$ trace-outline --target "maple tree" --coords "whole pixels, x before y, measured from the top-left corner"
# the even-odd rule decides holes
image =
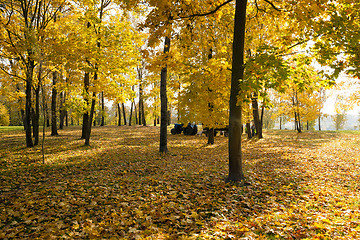
[[[29,148],[33,146],[32,135],[31,115],[32,103],[32,89],[36,82],[34,78],[34,72],[36,65],[40,62],[41,54],[38,50],[44,45],[45,31],[48,26],[53,22],[56,15],[62,8],[66,8],[66,1],[4,1],[1,6],[1,25],[4,30],[1,34],[1,55],[3,60],[1,70],[9,75],[25,82],[25,100],[24,123],[26,134],[26,144]],[[36,129],[38,125],[38,108],[39,102],[38,100],[39,84],[37,84],[36,97],[37,102],[36,105],[36,113],[35,125]],[[9,60],[19,65],[20,72],[9,71]],[[36,137],[38,131],[35,129]]]

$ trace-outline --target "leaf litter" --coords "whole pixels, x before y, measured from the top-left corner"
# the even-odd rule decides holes
[[[46,165],[41,164],[42,159],[40,147],[29,149],[7,144],[6,134],[12,134],[12,141],[21,142],[23,136],[21,132],[2,133],[0,168],[0,239],[7,239],[177,239],[360,239],[360,206],[359,189],[360,168],[359,147],[360,135],[346,133],[308,132],[301,134],[289,131],[265,131],[265,138],[260,140],[243,140],[243,162],[247,185],[224,184],[224,180],[228,172],[227,141],[226,137],[217,137],[214,145],[207,146],[205,137],[176,135],[168,135],[169,154],[158,154],[158,127],[94,127],[90,147],[84,147],[80,138],[80,127],[71,127],[61,132],[62,137],[47,137],[45,147]]]

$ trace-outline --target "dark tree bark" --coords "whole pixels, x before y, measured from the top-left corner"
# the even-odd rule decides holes
[[[168,126],[171,125],[171,112],[169,109],[167,112],[168,116],[167,114],[167,124]]]
[[[261,129],[263,129],[263,119],[265,110],[265,106],[263,105],[262,104],[261,112],[261,116],[260,121]]]
[[[134,109],[135,123],[137,126],[139,124],[138,120],[138,116],[137,109],[135,102],[134,103]]]
[[[45,106],[46,104],[46,126],[49,127],[50,127],[50,117],[49,108],[47,102],[46,102]]]
[[[253,117],[253,118],[256,130],[256,135],[257,135],[259,139],[263,138],[262,133],[262,129],[261,122],[259,116],[258,99],[258,94],[255,92],[254,91],[252,98]]]
[[[161,71],[160,91],[161,111],[160,135],[160,141],[159,152],[168,152],[167,143],[167,127],[168,121],[167,94],[167,66],[165,66]],[[169,52],[170,46],[170,39],[169,37],[165,37],[164,48],[164,52],[165,54]]]
[[[59,129],[63,129],[64,127],[65,114],[64,105],[64,92],[62,92],[64,91],[60,92],[59,96],[60,104],[59,108],[60,108],[59,110],[60,116]]]
[[[142,100],[140,96],[140,89],[139,92],[139,112],[138,110],[139,118],[139,125],[142,125],[143,124],[142,113],[143,115],[142,110]],[[141,89],[141,84],[140,87]]]
[[[297,121],[298,127],[297,125],[297,130],[300,134],[302,131],[300,118],[300,114],[298,113],[297,113],[298,120]]]
[[[235,16],[234,29],[232,63],[231,91],[230,96],[229,128],[229,140],[228,144],[229,150],[229,174],[225,182],[238,182],[244,179],[242,164],[241,139],[241,128],[242,124],[241,120],[242,116],[241,104],[238,104],[238,97],[240,90],[240,82],[243,78],[244,72],[244,52],[245,30],[246,14],[247,0],[236,0]]]
[[[281,115],[279,119],[280,123],[280,130],[282,130],[282,117]]]
[[[147,126],[146,125],[145,115],[144,108],[143,91],[142,84],[143,74],[142,69],[142,68],[139,67],[137,68],[138,72],[138,77],[140,81],[139,86],[139,120],[139,125]]]
[[[208,132],[207,138],[208,136],[208,140],[207,144],[214,144],[214,138],[215,134],[214,132],[214,128],[210,128]],[[212,103],[210,102],[208,102],[208,109],[210,113],[210,114],[214,111],[214,107]],[[213,55],[212,53],[212,49],[210,48],[209,54],[208,56],[208,60],[212,59]],[[212,91],[212,90],[209,86],[207,90],[210,94]]]
[[[214,139],[215,133],[214,128],[210,128],[208,131],[208,140],[207,144],[214,144]]]
[[[121,126],[121,110],[120,103],[117,104],[118,114],[118,126]]]
[[[90,141],[91,131],[92,127],[91,127],[95,110],[95,106],[96,102],[95,100],[96,96],[96,93],[93,93],[93,97],[91,103],[91,107],[90,112],[88,125],[86,130],[85,145],[86,146],[90,146]],[[97,76],[97,75],[96,72],[94,77],[96,80]]]
[[[321,116],[319,116],[318,119],[318,128],[320,132],[321,130]]]
[[[51,136],[55,136],[58,135],[57,128],[57,113],[56,109],[57,91],[56,86],[57,80],[57,76],[58,78],[57,72],[53,72],[53,84],[52,93],[51,110]]]
[[[125,127],[127,125],[126,116],[125,105],[126,104],[122,103],[122,107],[124,122]]]
[[[105,124],[105,118],[104,113],[105,115],[105,108],[104,97],[104,93],[102,90],[101,95],[101,110],[102,108],[101,117],[101,121],[100,126],[104,126]]]
[[[247,133],[246,131],[248,139],[251,139],[252,137],[252,133],[251,126],[250,122],[247,122],[246,125]]]
[[[65,110],[65,124],[67,128],[69,124],[68,123],[68,112],[69,111]]]
[[[131,102],[130,112],[129,119],[129,126],[133,125],[132,124],[132,117],[133,113],[132,115],[133,111],[133,108],[134,102]]]
[[[85,139],[86,137],[87,125],[88,127],[89,121],[89,113],[87,109],[87,108],[89,104],[89,98],[88,93],[89,95],[90,77],[90,75],[87,71],[84,76],[84,86],[85,94],[84,98],[85,102],[85,111],[83,115],[82,133],[81,138],[81,139]]]
[[[34,141],[34,145],[38,145],[39,143],[39,132],[40,108],[40,93],[41,79],[38,79],[38,85],[35,90],[35,110],[33,116],[33,129]]]
[[[142,102],[141,106],[142,118],[142,125],[145,126],[147,125],[145,115],[144,106],[143,99]]]
[[[30,59],[27,63],[27,68],[25,92],[26,96],[25,109],[24,121],[24,125],[26,136],[26,146],[29,147],[33,147],[34,145],[32,140],[31,119],[31,115],[32,95],[32,86],[33,78],[32,80],[34,68],[34,61]]]

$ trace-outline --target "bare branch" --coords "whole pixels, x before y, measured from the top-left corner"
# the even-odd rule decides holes
[[[264,0],[264,1],[272,6],[272,8],[278,11],[284,11],[281,9],[276,7],[273,3],[268,0]]]
[[[223,7],[224,6],[233,1],[234,0],[228,0],[226,1],[221,4],[217,6],[212,10],[208,12],[202,13],[197,13],[190,15],[181,17],[181,16],[176,19],[173,20],[184,19],[196,17],[200,17],[209,15],[213,14]]]

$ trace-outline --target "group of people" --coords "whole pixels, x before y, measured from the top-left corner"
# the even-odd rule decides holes
[[[175,128],[171,129],[171,133],[174,134],[181,134],[183,131],[184,135],[193,135],[197,134],[198,130],[197,125],[193,123],[188,123],[188,124],[184,129],[184,124],[180,124],[176,123],[175,125],[174,123],[174,127]]]

